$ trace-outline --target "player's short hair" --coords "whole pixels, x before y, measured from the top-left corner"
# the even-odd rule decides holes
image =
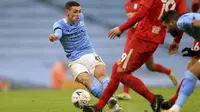
[[[73,6],[80,6],[80,4],[78,2],[74,1],[68,1],[65,5],[65,9],[69,9]]]
[[[162,16],[162,19],[161,17],[162,22],[168,23],[172,20],[178,20],[180,16],[175,10],[171,10],[167,12]]]

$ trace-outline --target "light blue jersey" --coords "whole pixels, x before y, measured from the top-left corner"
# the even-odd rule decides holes
[[[64,18],[54,23],[53,28],[53,29],[55,33],[58,37],[63,47],[67,57],[69,61],[73,61],[78,59],[82,56],[86,54],[87,54],[95,52],[93,47],[89,39],[89,37],[84,24],[84,17],[82,13],[80,14],[80,18],[76,23],[72,24],[68,24]]]
[[[192,24],[192,20],[200,20],[200,14],[198,13],[189,13],[182,15],[179,19],[177,23],[178,28],[195,39],[196,40],[200,41],[200,28],[198,27],[193,27]]]

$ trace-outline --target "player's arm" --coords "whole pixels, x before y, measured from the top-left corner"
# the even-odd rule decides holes
[[[120,31],[122,32],[130,28],[145,17],[148,13],[150,8],[151,8],[152,5],[154,0],[142,0],[140,4],[140,7],[138,11],[124,23],[123,24],[119,26]]]
[[[61,26],[57,23],[56,22],[53,26],[54,33],[49,35],[49,41],[53,42],[57,40],[62,38],[62,31]]]
[[[200,20],[192,20],[192,26],[195,27],[200,27]]]
[[[177,8],[176,9],[179,14],[182,15],[188,12],[187,10],[187,6],[185,0],[179,0],[179,3],[177,3]],[[174,38],[174,42],[178,44],[179,44],[182,38],[183,32],[179,32],[179,34]]]
[[[196,18],[200,18],[200,14],[195,13],[197,14],[193,15],[195,14],[185,15],[182,17],[181,18],[178,23],[178,28],[183,29],[187,28],[188,27],[192,28],[193,27],[200,27],[200,20],[194,19]]]
[[[175,36],[173,42],[169,44],[168,49],[168,53],[170,54],[174,54],[178,51],[179,45],[180,42],[182,38],[183,32],[179,32],[177,36]],[[185,14],[186,12],[187,14],[187,6],[185,0],[178,0],[177,3],[176,11],[181,15]]]
[[[126,3],[124,6],[126,13],[127,18],[132,18],[130,17],[135,16],[133,15],[137,12],[128,12],[126,9]],[[137,23],[133,26],[132,27],[132,28],[136,28],[138,23]]]

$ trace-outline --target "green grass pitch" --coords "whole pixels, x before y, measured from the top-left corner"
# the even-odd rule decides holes
[[[75,108],[71,102],[71,95],[74,90],[62,90],[58,91],[48,90],[28,90],[24,91],[18,91],[4,92],[0,92],[0,112],[80,112],[82,111],[76,108]],[[132,100],[130,101],[119,101],[120,105],[123,107],[125,112],[144,112],[144,110],[147,110],[148,112],[152,112],[149,104],[145,99],[133,92],[131,92]],[[200,112],[200,102],[199,100],[200,88],[196,88],[195,91],[189,99],[184,107],[181,111],[182,112]],[[151,88],[151,89],[154,93],[158,93],[162,94],[166,98],[170,98],[173,94],[175,92],[175,88]],[[94,103],[98,100],[96,98],[92,97],[92,102],[90,103]],[[107,106],[104,110],[105,111],[107,110]]]

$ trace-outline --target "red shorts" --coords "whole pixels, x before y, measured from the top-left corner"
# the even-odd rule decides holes
[[[132,38],[135,31],[135,28],[130,28],[127,33],[126,41],[125,45],[127,45]]]
[[[130,40],[130,41],[125,47],[124,52],[121,57],[120,60],[119,67],[123,68],[132,72],[136,70],[142,66],[153,54],[156,50],[158,46],[158,44],[156,43],[151,42],[147,41],[134,37]]]
[[[193,49],[196,50],[200,50],[200,42],[195,40],[194,41]],[[194,58],[199,59],[200,57],[200,56],[194,56],[191,58]]]

